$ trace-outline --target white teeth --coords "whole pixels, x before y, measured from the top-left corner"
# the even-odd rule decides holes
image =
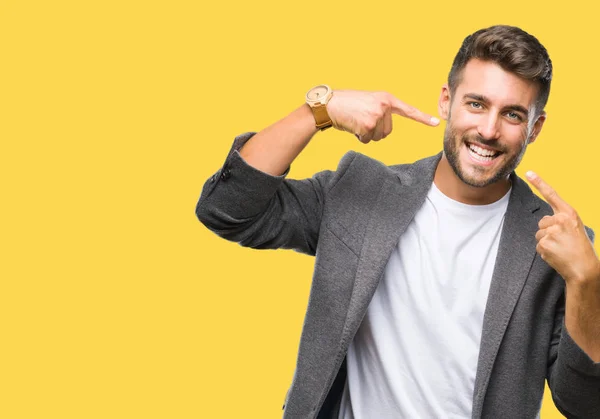
[[[488,162],[492,161],[494,157],[490,156],[482,156],[477,153],[470,147],[468,147],[469,152],[472,157],[477,160],[483,162]]]
[[[490,157],[495,155],[496,153],[495,151],[487,150],[475,145],[471,144],[468,145],[469,149],[474,152],[480,156],[485,157]]]

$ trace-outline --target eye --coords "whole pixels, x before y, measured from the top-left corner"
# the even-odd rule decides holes
[[[509,118],[514,120],[521,121],[524,119],[518,113],[514,112],[508,112],[507,114]]]
[[[482,109],[482,104],[478,102],[468,102],[468,103],[472,108],[477,109]]]

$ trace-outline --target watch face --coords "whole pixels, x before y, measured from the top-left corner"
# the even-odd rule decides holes
[[[307,94],[307,99],[311,101],[318,101],[324,98],[327,94],[328,90],[327,86],[323,85],[319,85],[311,89]]]

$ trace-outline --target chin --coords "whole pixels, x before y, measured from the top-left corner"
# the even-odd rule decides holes
[[[464,183],[472,187],[481,188],[488,186],[497,182],[505,178],[497,173],[492,176],[470,176],[465,174],[460,170],[455,170],[457,177]]]

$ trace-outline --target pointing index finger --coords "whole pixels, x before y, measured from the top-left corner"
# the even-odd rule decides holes
[[[557,194],[557,192],[538,175],[532,171],[528,171],[526,174],[527,179],[531,182],[544,198],[550,205],[554,211],[554,213],[565,211],[571,207]]]
[[[430,126],[437,126],[441,121],[437,118],[427,114],[403,102],[392,95],[390,95],[390,101],[392,113],[398,114]]]

